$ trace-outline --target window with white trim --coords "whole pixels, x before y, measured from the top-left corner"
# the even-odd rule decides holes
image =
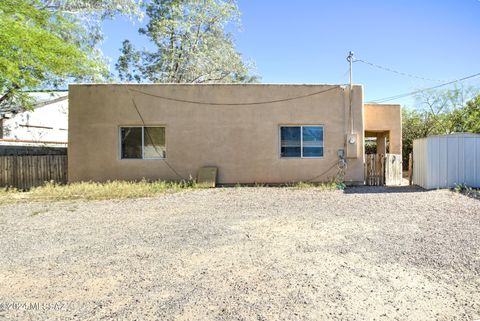
[[[121,159],[162,159],[166,157],[165,138],[165,127],[152,127],[134,126],[132,127],[120,127],[120,143],[121,154],[120,152]]]
[[[313,125],[301,125],[297,126],[280,126],[280,153],[282,158],[320,158],[324,156],[323,133],[323,126]]]

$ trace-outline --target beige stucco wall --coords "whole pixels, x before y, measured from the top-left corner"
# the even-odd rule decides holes
[[[218,183],[279,183],[309,180],[324,172],[338,161],[337,150],[345,147],[345,140],[348,121],[348,90],[338,86],[311,85],[130,85],[131,93],[146,124],[166,127],[166,137],[167,161],[183,178],[196,177],[199,168],[205,166],[218,166]],[[70,181],[102,181],[118,179],[136,180],[142,178],[172,180],[179,179],[163,160],[120,160],[119,126],[143,124],[133,104],[126,85],[71,85],[69,89],[69,123],[68,174]],[[324,125],[324,157],[320,159],[290,159],[280,158],[279,125]],[[354,132],[358,134],[359,142],[363,142],[364,136],[363,119],[363,91],[361,86],[353,86]],[[364,181],[363,154],[363,143],[358,143],[358,158],[349,160],[346,176],[346,181],[359,182]],[[163,97],[194,101],[224,103],[244,103],[288,99],[294,97],[311,95],[303,98],[272,103],[246,106],[202,105],[157,98],[134,91],[138,90]],[[334,169],[313,181],[324,181],[336,174]],[[330,89],[327,93],[313,94]]]
[[[390,149],[390,153],[397,154],[402,154],[402,127],[401,106],[396,104],[365,104],[364,107],[365,127],[365,131],[370,132],[389,132]]]

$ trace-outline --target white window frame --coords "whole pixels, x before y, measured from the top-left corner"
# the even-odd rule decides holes
[[[279,125],[278,131],[279,143],[279,153],[280,159],[323,159],[325,154],[325,146],[324,148],[325,142],[325,126],[320,124],[301,124],[303,125],[295,124],[296,125],[290,124],[292,125]],[[303,156],[303,127],[321,127],[323,132],[323,138],[322,142],[323,154],[322,156]],[[300,143],[300,156],[292,157],[285,157],[281,155],[281,150],[282,144],[281,146],[282,141],[281,136],[281,129],[284,127],[300,127],[301,140]]]
[[[132,161],[139,160],[163,160],[167,158],[168,157],[153,157],[145,158],[144,153],[144,131],[145,127],[160,127],[165,129],[165,152],[167,149],[167,141],[166,136],[167,129],[165,125],[148,125],[144,126],[134,125],[122,125],[118,127],[118,133],[119,143],[118,147],[119,147],[118,151],[119,159],[122,160],[134,160]],[[142,136],[141,134],[142,140],[142,157],[140,158],[123,158],[122,155],[122,134],[121,132],[122,128],[141,128],[142,130]]]

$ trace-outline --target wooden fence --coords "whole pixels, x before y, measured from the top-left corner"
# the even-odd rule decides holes
[[[52,181],[59,183],[67,183],[67,155],[43,155],[41,156],[0,156],[0,187],[15,187],[21,189],[28,189],[32,187],[43,185],[45,182]]]
[[[367,154],[365,162],[365,173],[366,185],[373,185],[375,186],[384,185],[385,171],[384,167],[385,163],[384,160],[385,156],[381,154]]]
[[[401,185],[402,181],[402,159],[401,155],[393,154],[367,154],[365,162],[365,174],[366,184],[369,185],[379,186],[382,185]]]

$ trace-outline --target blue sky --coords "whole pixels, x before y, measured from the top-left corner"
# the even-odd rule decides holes
[[[238,51],[246,58],[256,62],[256,72],[264,83],[348,83],[348,64],[346,60],[349,50],[354,51],[357,58],[403,72],[434,79],[449,81],[480,72],[480,0],[375,1],[371,0],[317,1],[311,0],[283,1],[265,0],[259,1],[237,0],[242,14],[242,30],[234,32]],[[440,84],[440,82],[422,80],[394,74],[359,63],[355,63],[353,73],[354,83],[364,84],[365,100],[370,101]],[[134,23],[120,17],[104,23],[106,39],[102,47],[104,54],[112,60],[112,68],[118,57],[122,41],[129,38],[138,48],[148,46],[147,40],[138,34],[139,22]],[[410,97],[391,102],[412,106],[413,101]],[[464,84],[480,87],[480,76]]]

